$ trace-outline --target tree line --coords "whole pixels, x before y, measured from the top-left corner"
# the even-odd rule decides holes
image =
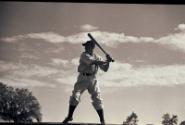
[[[178,125],[178,116],[176,115],[172,115],[172,116],[168,113],[167,113],[163,115],[162,118],[162,123],[161,121],[162,125]],[[137,114],[133,112],[126,118],[125,122],[124,120],[122,125],[138,125],[138,120],[139,122]],[[185,121],[181,121],[179,125],[185,125]]]
[[[23,88],[15,88],[6,85],[1,82],[0,83],[0,119],[11,122],[40,122],[42,118],[42,115],[40,111],[41,108],[39,103],[37,99],[32,93],[32,92],[27,89]]]

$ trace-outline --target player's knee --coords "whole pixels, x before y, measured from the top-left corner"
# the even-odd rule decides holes
[[[91,98],[92,98],[92,103],[95,109],[97,110],[103,108],[102,99],[99,93],[95,93],[97,94],[93,94]]]
[[[103,106],[102,101],[95,101],[97,102],[92,102],[93,107],[97,110],[102,109],[103,109]]]
[[[94,93],[96,94],[92,94],[91,97],[92,101],[95,102],[101,102],[102,101],[100,93]]]
[[[70,98],[70,104],[73,105],[78,105],[78,104],[80,101],[80,94],[73,94]]]

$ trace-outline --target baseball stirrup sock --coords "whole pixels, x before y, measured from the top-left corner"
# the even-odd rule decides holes
[[[100,122],[104,124],[105,122],[104,118],[104,114],[103,109],[99,109],[101,110],[97,110],[98,116],[99,114]]]
[[[76,107],[77,106],[74,106],[70,105],[69,108],[68,115],[63,122],[64,123],[68,123],[68,122],[73,120],[72,116],[73,118],[73,113]]]

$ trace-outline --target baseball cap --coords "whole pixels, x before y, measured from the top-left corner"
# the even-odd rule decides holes
[[[95,47],[95,43],[91,40],[87,41],[88,42],[81,44],[84,46],[90,46],[94,48]]]

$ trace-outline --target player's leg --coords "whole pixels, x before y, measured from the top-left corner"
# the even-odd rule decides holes
[[[97,80],[93,80],[95,81],[93,83],[89,85],[88,90],[88,91],[91,95],[92,103],[93,106],[96,110],[99,116],[100,120],[101,123],[104,124],[105,124],[104,115],[104,113],[102,101],[100,91],[99,84],[98,86]]]
[[[63,121],[63,123],[68,123],[68,122],[73,120],[73,113],[76,108],[76,106],[70,105],[69,104],[68,115]]]
[[[83,81],[77,81],[74,86],[74,90],[72,92],[72,96],[70,96],[69,107],[68,114],[66,118],[64,119],[63,123],[68,123],[68,122],[73,120],[73,114],[76,108],[80,101],[81,94],[84,92],[87,87],[86,87],[84,83],[83,85]]]

